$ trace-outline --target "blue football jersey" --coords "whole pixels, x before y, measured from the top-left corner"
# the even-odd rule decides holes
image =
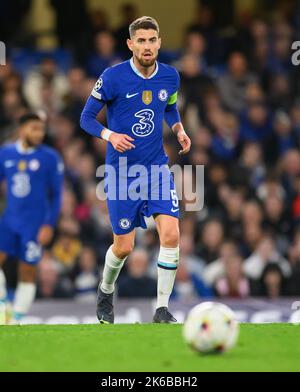
[[[41,145],[34,149],[23,151],[20,141],[16,143],[3,146],[0,150],[0,181],[6,180],[7,185],[6,206],[2,219],[14,230],[24,230],[31,226],[36,227],[46,224],[54,226],[58,217],[60,210],[61,199],[63,180],[63,163],[59,155],[55,150],[44,145]]]
[[[112,145],[108,142],[107,150],[106,163],[118,167],[119,157],[127,157],[127,165],[138,164],[147,166],[152,165],[161,165],[167,163],[168,159],[163,147],[163,122],[167,105],[170,103],[170,99],[177,92],[180,82],[178,71],[173,67],[156,61],[156,69],[149,78],[146,78],[136,69],[132,59],[106,69],[96,83],[92,91],[91,95],[107,104],[107,112],[108,128],[112,131],[129,135],[134,139],[135,148],[121,153],[115,150]]]

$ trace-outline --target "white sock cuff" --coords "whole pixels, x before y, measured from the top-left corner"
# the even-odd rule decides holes
[[[122,266],[123,264],[127,258],[127,255],[125,258],[121,259],[116,256],[113,252],[112,249],[113,245],[111,245],[107,252],[106,258],[108,263],[110,267],[115,268],[119,268],[121,264]]]
[[[6,279],[4,273],[2,269],[0,269],[0,301],[5,301],[7,296],[6,283]]]
[[[179,260],[179,246],[178,246],[175,248],[168,248],[161,246],[160,249],[158,257],[158,264],[162,266],[166,266],[169,264],[171,264],[171,266],[175,266],[177,267]]]
[[[31,305],[34,300],[36,292],[36,285],[35,283],[23,282],[19,282],[17,286],[14,303],[13,307],[13,311],[17,313],[23,314],[27,313]]]

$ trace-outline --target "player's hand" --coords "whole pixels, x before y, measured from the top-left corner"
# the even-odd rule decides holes
[[[122,153],[126,151],[126,150],[130,150],[136,147],[130,142],[133,142],[135,140],[126,134],[112,133],[109,138],[109,142],[113,145],[114,149]]]
[[[191,145],[191,141],[187,134],[186,134],[184,130],[180,130],[177,134],[177,138],[182,147],[182,150],[179,151],[179,155],[182,155],[188,153],[190,150]]]
[[[38,235],[38,243],[43,246],[44,246],[48,245],[51,241],[53,237],[54,232],[53,228],[49,225],[43,225],[40,229]]]

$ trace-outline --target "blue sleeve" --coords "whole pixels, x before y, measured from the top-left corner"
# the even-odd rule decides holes
[[[80,127],[92,136],[96,137],[101,138],[101,131],[105,128],[104,125],[99,122],[96,117],[101,110],[105,104],[103,101],[97,99],[92,96],[90,96],[87,101],[83,110],[81,114],[80,121]]]
[[[91,93],[82,112],[80,120],[80,125],[82,129],[83,129],[92,136],[99,138],[101,138],[101,132],[105,127],[104,125],[98,122],[96,118],[98,114],[104,106],[106,104],[114,99],[116,93],[116,89],[114,83],[114,79],[112,70],[108,67],[99,78],[95,84]]]
[[[178,110],[177,108],[177,104],[175,103],[173,104],[168,104],[166,107],[164,115],[164,118],[170,128],[172,129],[172,126],[177,123],[181,121],[180,115]]]
[[[58,219],[61,207],[62,193],[63,187],[64,169],[64,165],[61,158],[58,154],[55,154],[49,162],[48,181],[49,187],[48,185],[49,193],[49,200],[48,207],[46,213],[46,217],[44,223],[53,227],[55,226]]]
[[[165,111],[164,116],[164,118],[171,130],[173,125],[181,121],[180,115],[178,110],[177,107],[177,97],[178,91],[180,84],[180,77],[176,69],[173,68],[175,72],[174,85],[174,89],[172,94],[169,98]]]

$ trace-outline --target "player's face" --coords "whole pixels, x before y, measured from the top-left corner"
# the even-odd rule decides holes
[[[45,126],[43,122],[38,120],[31,120],[24,124],[21,128],[21,137],[26,143],[29,147],[35,147],[42,143],[43,140],[45,136]]]
[[[161,40],[158,36],[158,32],[153,29],[138,29],[132,38],[127,40],[128,47],[133,53],[134,59],[138,61],[140,65],[144,67],[148,67],[152,66],[155,62],[158,56],[158,52],[160,48],[161,44]]]

